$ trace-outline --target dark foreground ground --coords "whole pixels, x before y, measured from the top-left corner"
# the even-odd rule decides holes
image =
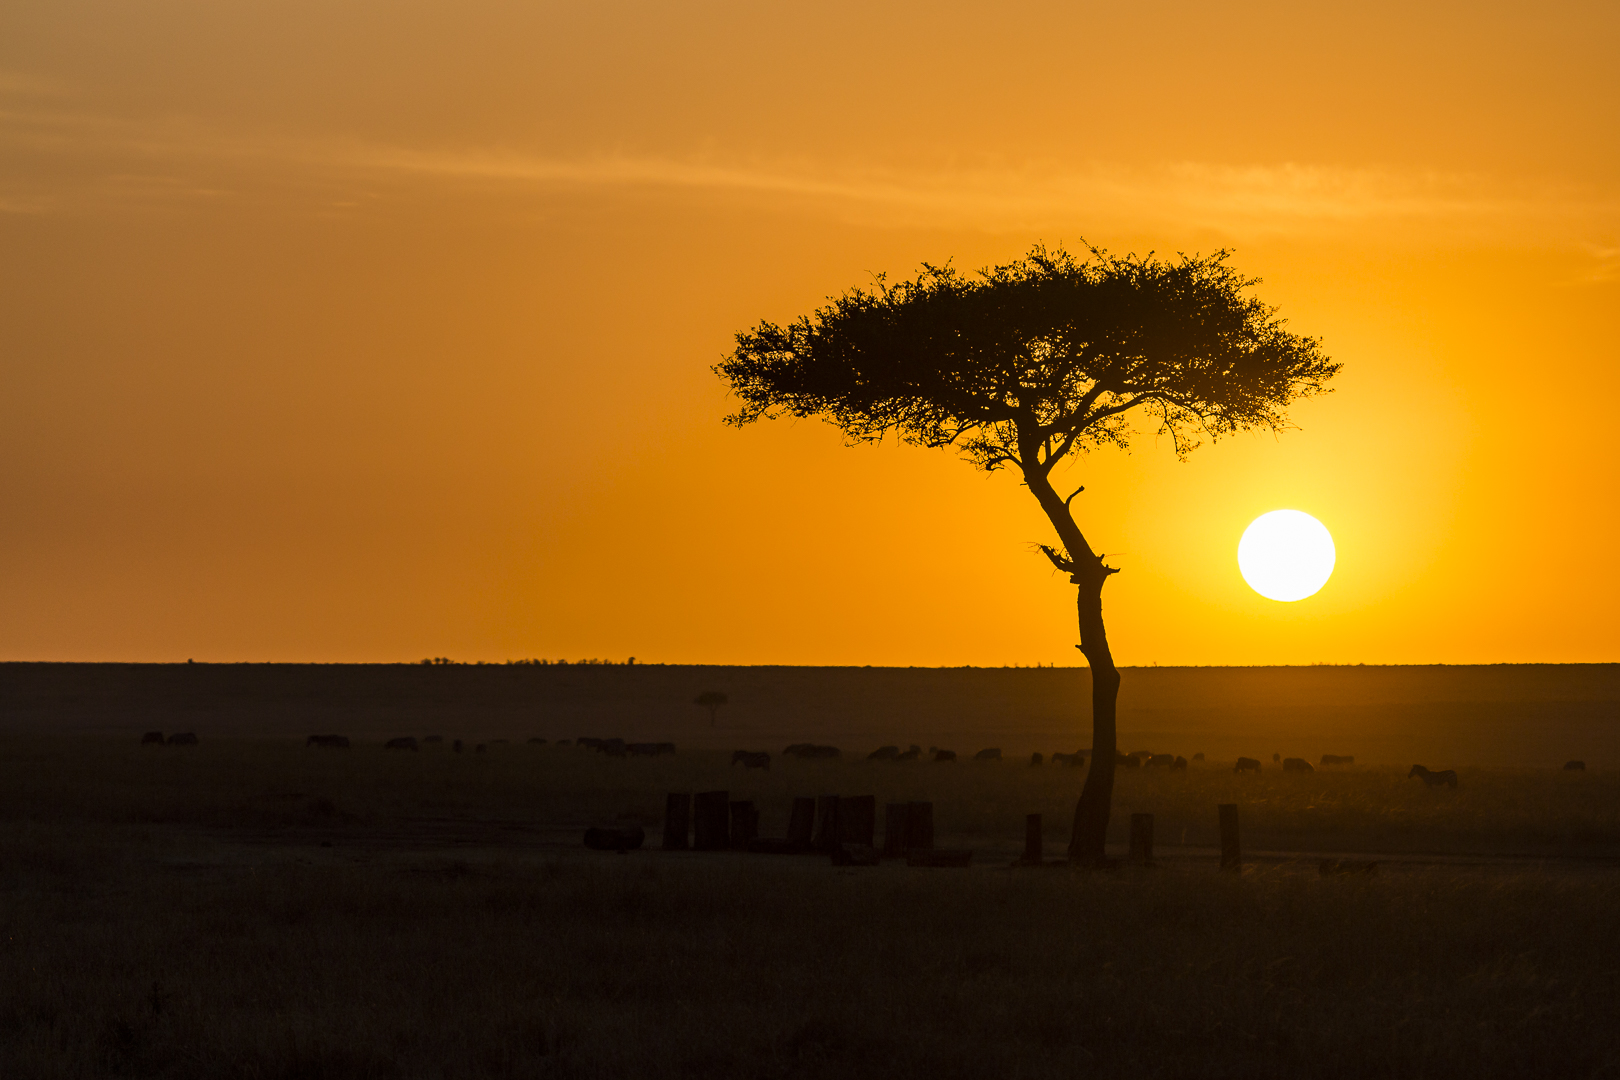
[[[0,737],[0,1077],[350,1078],[433,1077],[1455,1077],[1620,1075],[1620,863],[1620,779],[1608,773],[1471,769],[1454,791],[1429,791],[1397,770],[1237,777],[1217,762],[1184,774],[1122,777],[1119,811],[1152,810],[1160,820],[1159,866],[1111,871],[1011,868],[1026,810],[1063,822],[1081,780],[1076,772],[1018,764],[945,766],[780,762],[767,775],[729,768],[722,753],[682,752],[672,759],[614,760],[571,748],[495,745],[486,753],[307,750],[294,741],[208,740],[195,749],[141,750],[123,737]],[[792,794],[861,794],[934,800],[944,844],[976,849],[972,869],[835,868],[819,858],[706,853],[587,853],[578,830],[591,820],[645,823],[655,837],[662,792],[723,787],[759,803],[766,833],[781,831]],[[1257,857],[1240,877],[1219,873],[1211,850],[1215,802],[1236,800]],[[1374,876],[1322,877],[1317,854],[1331,850],[1380,859]]]

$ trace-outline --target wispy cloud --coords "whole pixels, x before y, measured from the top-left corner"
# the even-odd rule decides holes
[[[640,154],[551,154],[475,148],[429,149],[334,139],[302,139],[221,132],[183,118],[140,122],[21,103],[0,74],[0,95],[11,98],[12,108],[0,110],[0,151],[9,160],[12,183],[0,191],[0,208],[35,210],[61,203],[71,184],[28,185],[28,176],[69,167],[83,191],[102,201],[122,192],[135,200],[202,198],[282,183],[317,189],[330,206],[381,186],[499,188],[541,199],[559,191],[682,191],[701,197],[761,202],[873,225],[974,228],[995,231],[1036,229],[1205,231],[1242,238],[1364,231],[1388,237],[1406,234],[1510,237],[1516,232],[1572,243],[1612,242],[1620,208],[1616,193],[1535,188],[1479,176],[1287,163],[1240,166],[1191,162],[1149,166],[1036,162],[1013,167],[878,168],[831,162]]]

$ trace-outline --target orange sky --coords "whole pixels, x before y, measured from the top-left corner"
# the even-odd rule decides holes
[[[1032,498],[1007,474],[987,478],[943,452],[846,447],[821,423],[722,427],[728,401],[709,370],[739,329],[800,314],[845,287],[949,258],[970,269],[1016,257],[1036,241],[1168,253],[1229,247],[1269,301],[1346,365],[1334,393],[1295,410],[1302,430],[1206,445],[1184,465],[1149,436],[1132,455],[1098,453],[1071,472],[1086,534],[1122,568],[1104,595],[1119,663],[1620,661],[1615,535],[1620,469],[1601,406],[1620,392],[1620,6],[1588,4],[930,4],[141,3],[12,0],[0,21],[0,659],[370,660],[596,656],[673,662],[937,665],[1076,662],[1072,589],[1029,545],[1051,539]],[[1249,519],[1281,506],[1316,514],[1337,538],[1339,569],[1316,598],[1284,606],[1251,593],[1236,571],[1235,543]]]

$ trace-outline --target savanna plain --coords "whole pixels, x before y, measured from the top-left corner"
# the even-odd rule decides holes
[[[1155,865],[1076,870],[1060,861],[1082,770],[1029,763],[1023,735],[948,720],[964,759],[982,743],[1008,745],[1001,762],[868,762],[877,741],[844,739],[838,760],[784,759],[779,743],[817,731],[695,715],[672,757],[614,758],[557,741],[618,730],[577,728],[579,716],[502,713],[497,732],[450,704],[409,731],[357,719],[350,750],[307,749],[292,725],[311,723],[306,701],[258,698],[256,715],[282,712],[284,730],[228,724],[229,698],[97,698],[29,688],[12,672],[0,748],[0,1075],[22,1077],[499,1077],[1620,1076],[1620,920],[1620,773],[1596,755],[1583,772],[1546,762],[1431,760],[1458,770],[1458,787],[1427,787],[1392,760],[1285,775],[1264,751],[1260,775],[1233,773],[1233,755],[1213,751],[1184,771],[1121,771],[1112,836],[1123,846],[1132,812],[1155,815]],[[719,790],[757,803],[763,835],[783,835],[792,797],[830,793],[933,803],[939,845],[974,850],[971,868],[835,867],[824,857],[657,850],[665,793]],[[1239,804],[1246,863],[1239,875],[1218,869],[1216,805]],[[623,854],[584,849],[589,824],[642,824],[649,847]],[[201,737],[197,747],[141,747],[138,735],[165,711]],[[1027,813],[1044,815],[1049,866],[1016,867]],[[730,765],[729,743],[774,753],[768,772]],[[384,735],[430,733],[448,737],[414,752],[383,749]],[[1614,721],[1599,693],[1579,727],[1596,740]],[[481,679],[627,678],[629,673],[490,673]],[[1375,874],[1321,874],[1323,859],[1379,863]],[[1352,752],[1339,716],[1320,751]],[[1270,750],[1265,734],[1206,733]],[[401,679],[473,679],[473,674],[401,672]],[[1197,733],[1156,749],[1193,754]],[[1499,740],[1507,714],[1482,710]],[[699,689],[722,676],[687,671]]]

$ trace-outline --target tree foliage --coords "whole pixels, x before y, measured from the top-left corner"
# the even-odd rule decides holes
[[[1036,246],[1025,258],[968,276],[949,266],[927,265],[917,278],[892,285],[880,276],[874,288],[850,290],[813,314],[783,326],[767,322],[737,336],[735,351],[715,368],[742,403],[727,422],[737,425],[784,415],[826,418],[854,441],[876,441],[891,433],[910,444],[954,448],[987,471],[1010,465],[1043,478],[1068,454],[1106,445],[1127,446],[1134,431],[1127,414],[1139,413],[1184,456],[1204,439],[1246,429],[1283,427],[1288,401],[1321,393],[1338,368],[1312,339],[1289,333],[1273,309],[1245,292],[1256,282],[1227,266],[1227,252],[1165,260],[1088,249],[1088,259]]]

